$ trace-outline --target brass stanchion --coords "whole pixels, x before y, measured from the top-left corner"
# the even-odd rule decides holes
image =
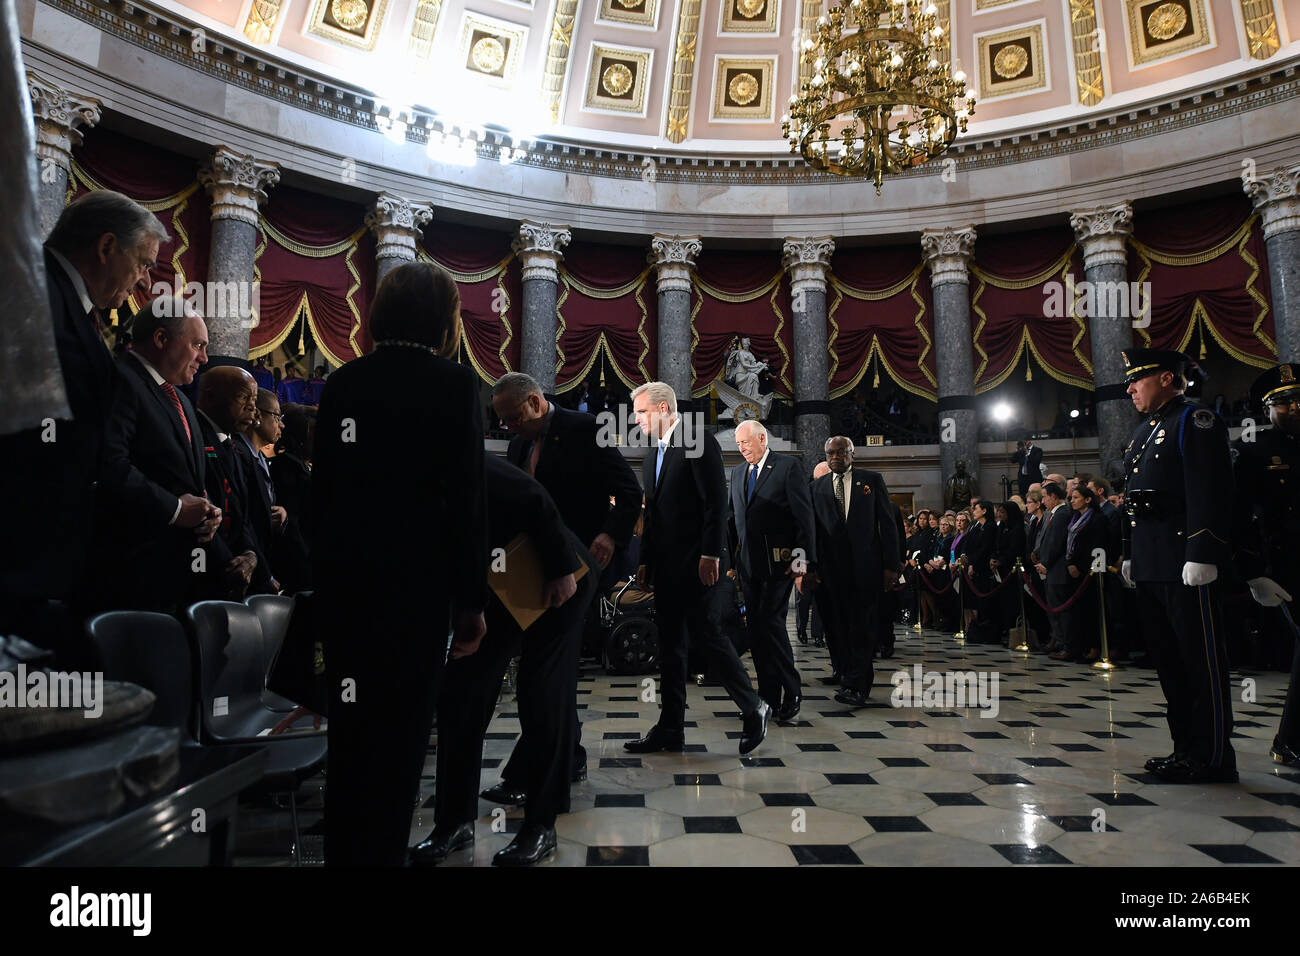
[[[966,637],[964,629],[965,628],[964,607],[964,587],[960,586],[965,583],[964,577],[965,565],[963,564],[958,567],[958,575],[955,587],[959,595],[959,615],[958,622],[959,628],[954,635],[954,639],[960,644],[964,644]]]
[[[1104,671],[1114,671],[1118,666],[1109,660],[1108,633],[1105,611],[1103,580],[1105,576],[1105,572],[1094,575],[1098,582],[1098,588],[1101,630],[1101,657],[1091,665],[1093,669]]]
[[[1021,641],[1011,649],[1015,651],[1028,653],[1030,649],[1027,638],[1027,620],[1024,605],[1024,582],[1020,576],[1023,571],[1023,566],[1021,558],[1017,556],[1013,572],[1017,577],[1017,590],[1019,601],[1019,626],[1021,633]]]
[[[919,634],[923,631],[921,620],[921,588],[925,585],[921,578],[923,571],[918,567],[916,570],[916,620],[912,628],[915,631]]]

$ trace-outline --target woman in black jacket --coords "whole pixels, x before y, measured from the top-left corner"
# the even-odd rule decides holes
[[[1069,504],[1073,512],[1069,525],[1065,559],[1072,586],[1077,588],[1091,571],[1094,549],[1101,549],[1103,553],[1107,542],[1107,528],[1105,519],[1100,510],[1098,497],[1087,484],[1080,484],[1069,495]],[[1049,656],[1054,659],[1081,662],[1095,661],[1099,655],[1098,605],[1095,593],[1084,593],[1064,614],[1066,645],[1064,649]]]
[[[997,530],[991,503],[982,499],[972,506],[972,525],[963,542],[967,564],[974,589],[986,594],[996,585],[993,565],[997,541]],[[973,623],[967,628],[968,639],[978,643],[995,643],[997,639],[997,623],[996,598],[980,598],[969,588],[965,603],[968,612],[974,611]]]
[[[1025,523],[1019,507],[1013,500],[996,505],[998,535],[992,564],[996,573],[1005,581],[1008,576],[1016,577],[1018,573],[1015,569],[1016,560],[1024,554],[1026,545],[1026,534]],[[1019,582],[1005,585],[999,593],[996,600],[999,610],[999,620],[1001,636],[1005,640],[1010,630],[1018,621],[1020,608],[1019,595]]]

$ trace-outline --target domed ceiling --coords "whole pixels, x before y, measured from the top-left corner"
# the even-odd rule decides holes
[[[465,127],[504,127],[517,137],[564,136],[600,144],[786,154],[780,122],[799,80],[798,46],[827,6],[818,0],[241,0],[155,0],[206,28],[305,68],[369,91],[397,108],[419,106]],[[1075,121],[1095,109],[1118,108],[1257,69],[1263,60],[1297,55],[1286,23],[1300,23],[1300,0],[937,0],[953,71],[962,70],[980,101],[970,129],[975,133]]]

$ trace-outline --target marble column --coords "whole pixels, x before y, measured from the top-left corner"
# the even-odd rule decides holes
[[[656,234],[652,238],[649,261],[656,266],[658,302],[658,379],[673,387],[681,408],[690,408],[692,379],[690,314],[691,272],[702,247],[700,237]]]
[[[571,233],[567,228],[543,222],[523,221],[511,247],[521,259],[523,295],[521,343],[521,370],[532,376],[547,393],[554,393],[557,371],[557,329],[558,269],[563,249],[571,241]]]
[[[1278,167],[1272,174],[1259,178],[1243,178],[1243,187],[1261,214],[1269,267],[1269,277],[1278,359],[1282,363],[1300,361],[1300,164],[1285,168]]]
[[[1143,307],[1125,296],[1130,308],[1122,315],[1108,315],[1108,309],[1116,298],[1107,293],[1093,295],[1094,306],[1089,320],[1099,458],[1103,475],[1108,473],[1107,463],[1121,457],[1137,423],[1138,415],[1126,391],[1122,351],[1133,346],[1133,322],[1143,320],[1138,314],[1139,308],[1149,308],[1148,297],[1142,297]],[[1083,253],[1085,278],[1096,291],[1111,288],[1110,283],[1128,284],[1126,241],[1132,230],[1132,208],[1128,201],[1115,205],[1071,212],[1070,222]]]
[[[48,236],[64,207],[71,173],[71,150],[82,142],[82,130],[92,128],[100,120],[100,101],[65,90],[28,71],[26,75],[36,132],[36,146],[39,170],[39,189],[41,232],[42,240]]]
[[[930,269],[935,321],[935,343],[938,380],[938,424],[943,482],[954,473],[956,460],[965,460],[968,474],[979,477],[978,425],[975,404],[968,265],[973,252],[977,232],[972,225],[961,228],[923,231],[921,243],[925,260]],[[990,481],[980,481],[980,492],[994,494],[995,490]]]
[[[219,147],[199,171],[199,180],[211,197],[211,247],[207,280],[207,289],[225,288],[225,295],[209,294],[204,308],[209,336],[208,353],[212,362],[229,361],[247,367],[249,347],[249,333],[256,316],[244,314],[241,304],[256,301],[254,261],[257,244],[258,205],[266,198],[264,188],[278,183],[280,176],[278,164],[261,162],[249,155],[237,153],[223,146]],[[239,289],[237,296],[229,293]]]
[[[430,205],[418,203],[385,192],[380,194],[365,216],[364,223],[376,236],[376,280],[377,284],[393,269],[405,263],[415,261],[417,243],[422,234],[422,227],[432,219],[433,211]]]
[[[835,245],[830,237],[786,238],[783,248],[783,263],[790,279],[794,328],[794,390],[795,438],[809,473],[816,464],[824,459],[824,445],[830,434],[827,310],[827,272]]]

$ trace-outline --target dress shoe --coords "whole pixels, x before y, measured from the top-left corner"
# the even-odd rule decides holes
[[[813,645],[818,648],[824,648],[827,646],[824,638],[814,638]]]
[[[818,679],[821,684],[829,686],[836,686],[840,685],[842,677],[838,672],[833,672],[832,674],[826,677],[822,677]]]
[[[894,655],[894,648],[891,644],[891,646],[879,648],[878,655],[881,659],[889,658]]]
[[[1147,760],[1144,766],[1147,771],[1154,774],[1171,764],[1182,759],[1184,755],[1176,751],[1165,757],[1154,757]]]
[[[772,716],[772,709],[766,702],[762,702],[757,710],[743,717],[742,736],[739,743],[739,754],[744,755],[750,753],[763,742],[767,733],[769,721]]]
[[[779,722],[788,722],[793,721],[800,711],[802,697],[797,694],[791,698],[787,698],[785,704],[775,713],[775,719]]]
[[[861,708],[869,705],[869,700],[868,696],[858,689],[848,688],[843,688],[834,695],[834,701],[856,708]]]
[[[1048,655],[1050,659],[1061,661],[1072,661],[1073,659],[1066,651],[1062,650],[1055,652]]]
[[[1294,747],[1282,744],[1276,737],[1270,749],[1270,756],[1274,762],[1291,767],[1300,767],[1300,752]]]
[[[797,632],[797,636],[798,642],[802,645],[807,645],[808,641],[808,637],[807,632],[802,630]]]
[[[685,747],[684,733],[680,731],[673,733],[662,729],[656,724],[645,737],[626,742],[623,748],[629,753],[649,753],[665,751],[683,751]]]
[[[1163,782],[1179,784],[1216,783],[1235,783],[1239,780],[1236,768],[1212,767],[1192,757],[1183,757],[1164,766],[1155,773]]]
[[[479,794],[481,798],[489,801],[507,806],[521,806],[526,803],[527,795],[523,789],[518,789],[503,781],[503,782],[486,789]]]
[[[532,866],[555,853],[557,846],[556,830],[552,827],[546,827],[534,824],[526,824],[507,847],[494,855],[493,866]]]
[[[1081,659],[1081,662],[1090,663],[1097,661],[1101,655],[1097,648],[1091,648]]]
[[[571,783],[579,783],[588,779],[588,768],[585,759],[582,763],[574,766],[571,775]]]
[[[411,865],[421,867],[435,866],[443,862],[449,854],[472,845],[474,841],[475,827],[472,821],[446,829],[436,826],[429,836],[410,851]]]

